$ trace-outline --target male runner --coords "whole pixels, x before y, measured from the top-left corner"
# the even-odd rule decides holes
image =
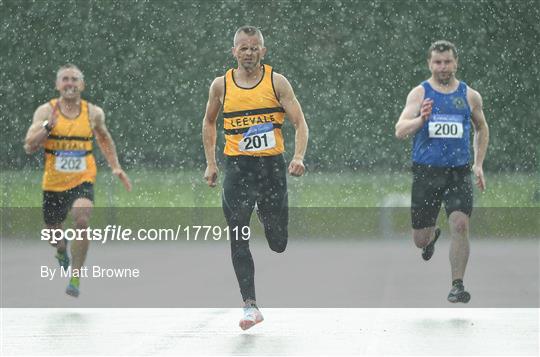
[[[478,188],[483,191],[486,186],[482,167],[489,141],[489,130],[484,115],[481,95],[454,77],[458,67],[458,57],[455,45],[447,41],[436,41],[429,47],[427,63],[432,75],[409,93],[405,107],[395,127],[396,138],[402,139],[414,134],[412,156],[412,166],[413,176],[411,214],[414,241],[417,247],[422,249],[422,258],[427,261],[433,256],[435,244],[441,232],[435,223],[443,200],[449,221],[451,237],[450,256],[452,286],[447,301],[468,303],[470,295],[464,288],[463,279],[469,255],[469,220],[473,206],[473,195],[470,174],[470,130],[472,121],[474,129],[474,161],[472,167]]]
[[[216,142],[216,121],[220,110],[223,105],[225,144],[225,175],[223,186],[222,205],[229,228],[233,232],[249,225],[252,212],[255,206],[264,228],[268,244],[273,251],[280,253],[284,251],[287,245],[288,205],[286,174],[286,165],[283,157],[284,143],[281,129],[286,115],[295,127],[296,131],[294,156],[288,167],[289,175],[302,176],[305,170],[303,162],[308,140],[308,128],[300,105],[290,84],[284,76],[273,71],[272,67],[261,63],[266,51],[261,30],[251,26],[243,26],[236,31],[232,53],[237,61],[237,68],[228,70],[224,76],[217,77],[211,85],[202,130],[207,166],[204,177],[210,187],[216,187],[218,172],[215,154]],[[249,248],[249,241],[239,234],[231,239],[231,252],[234,269],[239,283],[244,305],[244,315],[240,322],[240,327],[245,330],[262,321],[263,317],[256,304],[254,281],[254,264]]]
[[[84,89],[84,77],[79,68],[72,64],[66,64],[57,71],[56,88],[61,96],[38,107],[34,114],[33,121],[26,135],[24,149],[29,154],[33,153],[43,146],[45,150],[45,167],[42,184],[43,192],[43,211],[45,224],[48,229],[61,229],[69,211],[72,215],[77,229],[86,229],[89,223],[94,197],[93,187],[96,179],[96,164],[92,152],[94,135],[99,146],[113,172],[121,181],[127,190],[131,190],[130,180],[119,164],[113,140],[105,124],[104,111],[99,107],[81,99],[81,93]],[[79,269],[84,265],[89,243],[87,236],[84,240],[75,240],[71,246],[72,264],[72,276],[65,293],[74,297],[79,297]],[[51,244],[56,245],[57,252],[56,256],[62,269],[68,269],[70,262],[67,250],[67,241],[63,239],[56,242],[52,239]]]

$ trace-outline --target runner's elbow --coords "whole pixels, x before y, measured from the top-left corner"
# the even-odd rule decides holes
[[[405,139],[407,136],[403,129],[399,124],[396,124],[395,129],[395,137],[398,139]]]
[[[26,153],[27,154],[32,154],[37,151],[37,147],[31,145],[27,140],[23,146]]]
[[[217,116],[213,117],[215,116],[209,115],[205,115],[203,119],[203,125],[206,126],[215,126],[217,121]]]

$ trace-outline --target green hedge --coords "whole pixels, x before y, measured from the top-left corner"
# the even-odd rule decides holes
[[[286,1],[262,2],[240,1],[0,1],[1,30],[0,45],[3,56],[1,64],[2,168],[18,168],[35,164],[42,158],[24,155],[21,142],[36,107],[55,95],[53,83],[58,66],[67,62],[76,63],[84,70],[87,83],[86,98],[105,108],[109,127],[119,148],[121,160],[127,167],[178,168],[204,166],[204,156],[200,138],[201,124],[211,80],[236,64],[230,53],[234,29],[247,23],[259,26],[264,32],[268,54],[265,60],[290,79],[312,129],[307,161],[312,169],[337,170],[384,168],[402,170],[409,165],[410,143],[395,140],[393,128],[409,90],[429,75],[425,63],[426,49],[432,41],[443,38],[456,42],[461,55],[459,76],[483,95],[486,116],[491,128],[491,141],[486,170],[512,170],[535,172],[538,165],[539,77],[540,10],[537,1]],[[289,126],[286,131],[289,154],[293,149],[293,130]]]

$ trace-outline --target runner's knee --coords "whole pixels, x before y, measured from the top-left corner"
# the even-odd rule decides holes
[[[281,237],[276,239],[276,238],[269,240],[269,245],[272,251],[279,253],[281,253],[285,251],[287,244],[287,238],[285,237]]]
[[[417,248],[422,248],[426,247],[429,243],[429,238],[419,238],[415,237],[414,240],[414,242]]]
[[[468,233],[469,228],[469,224],[468,219],[460,217],[452,221],[451,225],[453,229],[454,232],[461,236],[462,236]]]
[[[79,198],[74,201],[72,209],[72,213],[75,224],[77,228],[85,228],[89,226],[90,217],[93,206],[92,201],[86,198]]]
[[[73,217],[76,228],[86,228],[89,226],[90,216],[90,212],[88,211],[75,211],[73,215]]]
[[[414,242],[417,248],[423,248],[425,247],[429,244],[430,240],[430,230],[423,229],[421,230],[413,230],[413,236]]]

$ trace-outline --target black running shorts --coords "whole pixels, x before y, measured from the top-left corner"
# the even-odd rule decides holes
[[[286,172],[286,164],[282,155],[275,156],[256,157],[246,156],[226,156],[225,163],[225,173],[222,198],[223,210],[229,226],[248,226],[256,202],[258,215],[264,226],[266,238],[270,241],[275,239],[282,240],[287,238],[288,216],[288,202]]]
[[[411,209],[412,229],[419,229],[435,226],[437,218],[442,202],[444,202],[445,209],[448,217],[453,211],[459,211],[471,216],[473,207],[473,195],[470,169],[469,165],[451,168],[434,167],[413,163],[412,171],[413,173],[413,179],[411,201]]]
[[[86,198],[94,202],[94,196],[93,183],[85,182],[67,191],[62,191],[58,192],[54,191],[44,191],[43,194],[43,206],[42,206],[45,224],[52,225],[62,223],[65,219],[75,200],[79,198]]]

